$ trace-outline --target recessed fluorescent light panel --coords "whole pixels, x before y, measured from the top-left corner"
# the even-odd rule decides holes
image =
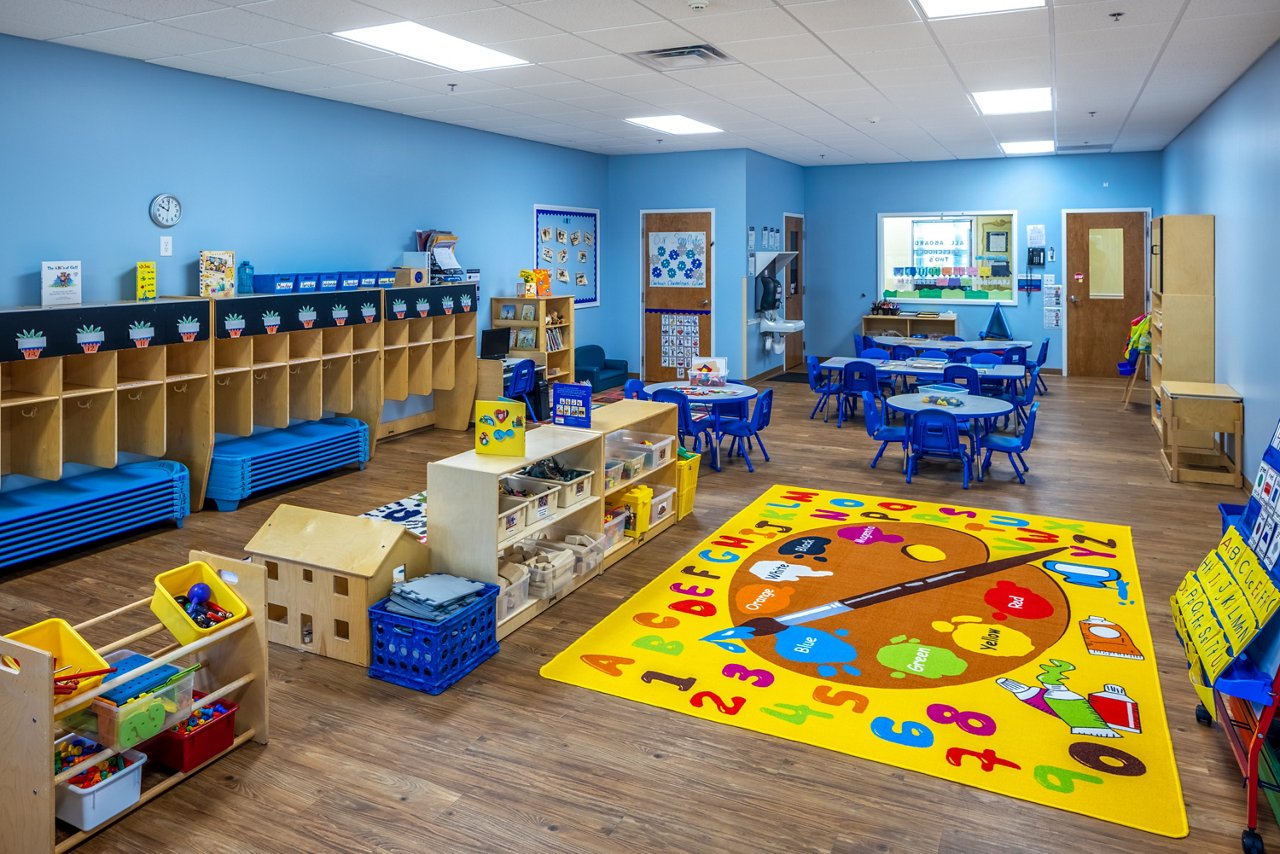
[[[1052,109],[1052,97],[1050,88],[1032,88],[1028,89],[999,90],[971,93],[982,115],[996,115],[1044,112]]]
[[[1054,142],[1050,140],[1041,140],[1039,141],[1024,141],[1001,143],[1001,147],[1006,155],[1040,154],[1047,153],[1053,153],[1055,149]]]
[[[934,19],[1000,13],[1045,7],[1045,0],[918,0],[927,18]]]
[[[679,135],[690,134],[715,133],[723,132],[722,129],[697,121],[681,115],[668,115],[664,116],[641,117],[624,119],[629,123],[666,133]]]
[[[462,72],[527,65],[526,61],[412,22],[401,22],[333,33],[339,38],[377,48],[417,60]]]

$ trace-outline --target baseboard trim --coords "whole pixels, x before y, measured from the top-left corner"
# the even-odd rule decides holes
[[[379,425],[378,436],[379,440],[391,439],[432,426],[436,423],[436,414],[433,410],[389,421],[383,422]]]

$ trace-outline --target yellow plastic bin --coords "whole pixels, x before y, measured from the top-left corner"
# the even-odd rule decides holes
[[[156,589],[149,607],[179,643],[186,645],[201,639],[244,618],[248,612],[248,608],[231,587],[226,584],[215,569],[203,562],[195,562],[158,574],[155,579]],[[212,601],[233,615],[208,629],[198,626],[176,601],[174,596],[186,596],[191,587],[199,582],[209,586],[212,594]]]
[[[686,452],[681,454],[676,464],[677,470],[677,520],[682,519],[693,511],[695,502],[697,482],[700,462],[700,455]],[[684,458],[687,453],[689,458]]]
[[[648,531],[650,524],[650,520],[653,497],[653,489],[645,485],[641,484],[626,491],[622,497],[624,506],[628,509],[629,517],[624,533],[628,537],[638,537]]]
[[[54,657],[54,677],[72,676],[77,673],[104,670],[111,666],[72,627],[65,619],[52,618],[8,634],[5,638],[46,651]],[[53,696],[55,705],[60,704],[90,691],[99,686],[103,679],[102,674],[81,680],[71,694]]]

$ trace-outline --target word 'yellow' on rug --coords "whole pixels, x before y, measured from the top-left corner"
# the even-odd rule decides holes
[[[775,485],[542,669],[546,677],[617,696],[893,765],[1167,836],[1185,836],[1188,828],[1130,536],[1127,527]]]

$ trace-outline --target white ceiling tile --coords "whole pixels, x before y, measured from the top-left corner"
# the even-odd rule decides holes
[[[589,80],[597,80],[613,77],[643,76],[656,75],[657,73],[640,65],[634,61],[617,56],[605,56],[590,59],[544,62],[544,66],[578,79]]]
[[[919,48],[935,48],[936,44],[927,26],[922,23],[902,24],[830,31],[822,34],[822,38],[834,52],[850,61],[854,68],[858,67],[858,58],[863,55],[884,51],[907,51]]]
[[[571,103],[582,109],[581,99],[609,97],[610,93],[593,84],[584,81],[574,80],[564,80],[559,82],[525,85],[520,87],[522,91],[534,96],[558,101]]]
[[[352,62],[332,63],[356,72],[380,79],[398,81],[436,77],[457,73],[447,69],[399,56],[381,54],[375,59],[368,59]]]
[[[200,55],[189,55],[187,56],[176,56],[150,60],[151,64],[212,76],[227,77],[235,76],[238,72],[225,66],[206,60]]]
[[[597,84],[608,90],[630,95],[649,94],[658,94],[663,92],[682,91],[688,88],[686,84],[668,75],[650,71],[639,75],[599,78]]]
[[[0,33],[35,40],[51,40],[69,35],[64,28],[5,17],[2,9],[0,9]]]
[[[405,20],[421,20],[430,15],[444,15],[500,6],[499,0],[360,0],[366,5],[392,13]]]
[[[713,44],[752,39],[760,39],[806,32],[805,28],[787,13],[779,9],[764,9],[736,12],[712,16],[685,17],[677,19],[678,23],[702,39]]]
[[[1054,29],[1057,34],[1109,30],[1119,31],[1162,22],[1166,32],[1177,17],[1182,4],[1165,0],[1127,0],[1119,4],[1110,0],[1095,0],[1097,1],[1062,6],[1055,3],[1054,14]],[[1116,12],[1124,12],[1123,16],[1116,22],[1109,16]],[[1214,0],[1214,5],[1220,5],[1219,0]]]
[[[525,102],[530,98],[526,93],[518,90],[506,88],[495,88],[486,90],[461,94],[455,94],[449,97],[464,98],[468,103],[485,104],[497,107],[504,107]]]
[[[140,19],[153,21],[219,9],[223,5],[211,0],[74,0],[84,5],[135,17]]]
[[[770,38],[724,42],[716,45],[727,54],[744,63],[752,63],[822,57],[834,57],[833,52],[819,39],[806,33],[779,36]]]
[[[985,121],[997,139],[1004,141],[1019,139],[1044,139],[1053,137],[1054,127],[1054,120],[1051,113],[990,116],[985,117]]]
[[[1184,18],[1192,20],[1203,18],[1269,12],[1275,12],[1275,0],[1190,0]]]
[[[56,43],[86,50],[145,60],[157,59],[169,55],[167,51],[154,42],[114,39],[101,36],[119,31],[103,31],[103,34],[94,34],[76,35],[52,39]]]
[[[411,114],[429,110],[454,106],[461,96],[445,94],[420,94],[411,98],[397,99],[394,103],[396,110]]]
[[[489,46],[496,50],[536,63],[610,56],[610,52],[582,38],[566,33],[561,34],[494,43]]]
[[[265,76],[275,88],[292,88],[302,91],[351,85],[376,81],[372,78],[340,67],[330,66],[315,66],[315,67],[296,69],[267,74]]]
[[[902,68],[943,65],[947,62],[947,58],[937,46],[930,43],[908,49],[898,50],[885,50],[845,57],[858,72],[890,71]]]
[[[832,56],[769,62],[752,63],[752,67],[768,78],[803,88],[807,80],[815,78],[830,78],[861,79],[851,71],[846,63]]]
[[[938,20],[932,21],[930,25],[944,46],[995,40],[1014,41],[1042,36],[1049,31],[1049,17],[1047,8],[1040,8],[993,15],[982,15]]]
[[[602,28],[578,31],[578,35],[602,48],[618,53],[628,53],[677,47],[698,43],[698,37],[673,23],[663,21],[631,25],[623,27]]]
[[[422,91],[412,86],[384,80],[334,88],[329,91],[364,99],[393,102],[399,99],[415,98],[422,96]]]
[[[1039,57],[1020,59],[997,59],[989,61],[958,63],[957,68],[961,81],[970,92],[996,90],[1053,87],[1054,78],[1048,54]]]
[[[705,91],[711,88],[729,85],[752,84],[763,86],[768,82],[764,76],[750,67],[739,64],[718,66],[669,72],[667,76],[675,80]]]
[[[295,69],[314,67],[306,60],[296,58],[250,46],[239,46],[231,48],[197,53],[193,55],[211,62],[237,70],[237,76],[247,73],[270,73]]]
[[[912,5],[902,0],[859,0],[852,2],[845,0],[823,0],[823,2],[813,2],[789,6],[788,11],[808,27],[817,32],[832,30],[916,22],[920,19]]]
[[[6,19],[53,31],[62,36],[79,34],[142,23],[140,18],[62,0],[5,0],[0,7],[0,18]]]
[[[605,3],[598,0],[535,0],[519,6],[520,11],[566,31],[577,32],[658,22],[661,17],[634,0],[609,0]]]
[[[241,7],[246,11],[305,27],[311,30],[326,32],[334,32],[397,22],[403,19],[392,13],[373,8],[355,0],[263,0]]]
[[[490,82],[496,85],[515,87],[529,85],[568,82],[574,79],[552,69],[538,65],[527,65],[514,67],[493,69],[468,73],[467,77]]]
[[[558,30],[542,21],[511,8],[496,6],[476,9],[467,12],[416,18],[422,24],[456,37],[487,45],[493,43],[556,34]]]
[[[1025,59],[1046,57],[1051,53],[1052,43],[1049,32],[1013,41],[983,41],[967,42],[945,46],[944,52],[948,60],[956,62],[995,59]]]
[[[252,44],[298,38],[313,34],[311,30],[235,8],[225,8],[219,10],[175,18],[168,21],[171,26],[244,44]]]
[[[390,56],[385,52],[336,38],[330,35],[311,35],[304,38],[276,41],[263,45],[266,49],[283,54],[326,64],[333,64],[386,58]]]
[[[758,10],[770,10],[775,8],[774,0],[728,0],[728,2],[711,2],[706,10],[694,11],[690,9],[688,0],[639,0],[647,7],[659,15],[671,19],[694,17],[714,17],[719,15]]]
[[[1122,54],[1135,65],[1145,63],[1149,66],[1150,62],[1166,41],[1170,32],[1169,24],[1152,24],[1143,26],[1122,27],[1076,32],[1057,32],[1054,46],[1059,54],[1113,52]]]

